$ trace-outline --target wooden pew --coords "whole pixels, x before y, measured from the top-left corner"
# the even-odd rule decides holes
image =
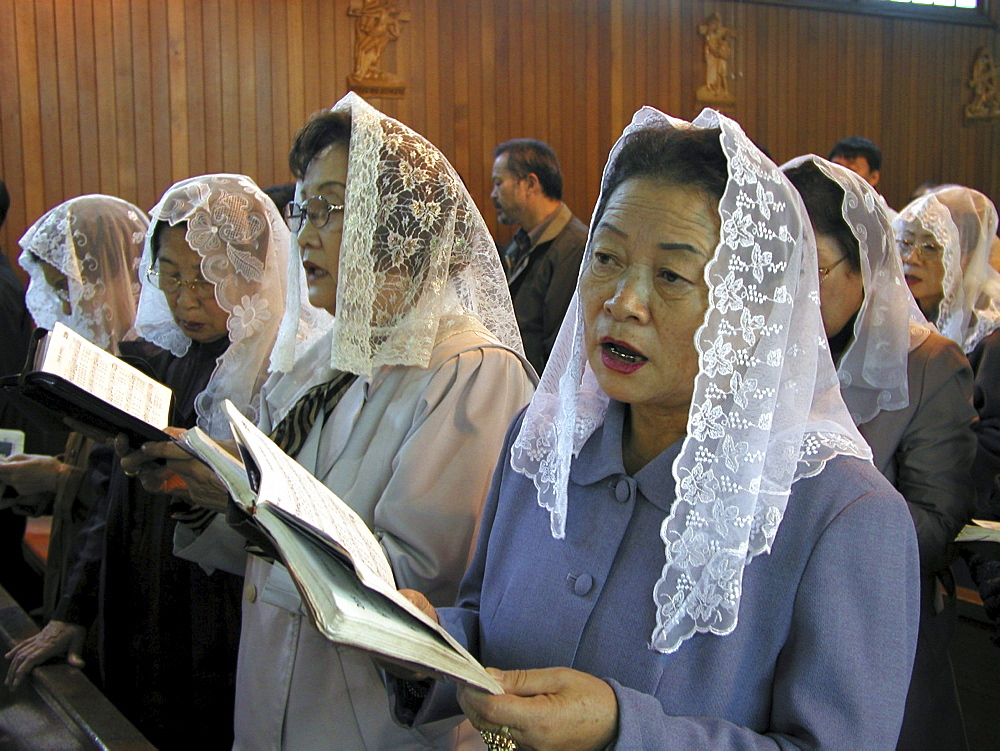
[[[112,751],[155,751],[155,747],[127,720],[80,670],[63,663],[41,666],[14,692],[0,685],[0,747],[31,751],[46,749],[58,749],[67,751],[105,749]],[[0,588],[0,646],[4,653],[17,643],[38,632],[37,626],[4,589]]]

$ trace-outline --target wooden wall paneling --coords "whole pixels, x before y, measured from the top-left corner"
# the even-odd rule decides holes
[[[242,121],[243,107],[242,99],[245,76],[250,65],[244,65],[244,59],[251,56],[240,48],[240,28],[245,17],[250,16],[237,0],[218,0],[219,34],[218,38],[219,52],[219,127],[220,171],[239,174],[243,164],[241,144],[244,126]]]
[[[11,74],[17,70],[17,29],[14,16],[14,0],[0,0],[0,27],[8,30],[5,43],[0,45],[0,151],[0,176],[4,181],[10,195],[10,207],[3,227],[2,244],[4,251],[23,280],[25,276],[15,261],[19,252],[17,241],[26,226],[25,216],[26,212],[23,193],[24,177],[23,151],[21,147],[21,130],[19,76]]]
[[[496,42],[492,11],[489,5],[480,5],[478,14],[478,49],[478,63],[479,75],[476,82],[473,115],[474,121],[479,123],[478,129],[473,129],[480,137],[471,152],[473,163],[466,178],[470,192],[476,197],[482,213],[487,220],[492,208],[488,198],[491,191],[492,151],[496,143],[497,113],[495,101],[490,95],[497,87],[495,46]]]
[[[222,67],[223,48],[221,43],[222,29],[219,0],[202,0],[200,7],[202,34],[201,42],[204,119],[205,124],[203,137],[204,149],[204,172],[208,174],[234,171],[226,169],[223,144],[223,112],[225,93],[223,86]],[[226,53],[235,54],[235,50],[231,47]]]
[[[447,157],[453,166],[457,165],[461,174],[467,175],[471,166],[471,155],[468,143],[474,138],[472,131],[479,126],[471,122],[469,111],[473,95],[470,85],[470,62],[473,58],[470,42],[469,3],[459,3],[449,18],[452,25],[451,34],[443,38],[453,40],[449,46],[453,55],[450,67],[455,73],[452,81],[453,97],[451,110],[453,114],[451,128],[446,128],[452,140],[448,147]]]
[[[172,183],[190,175],[189,129],[188,110],[187,55],[185,28],[185,15],[186,7],[184,3],[166,0],[167,22],[169,90],[169,110],[171,162],[168,180]],[[169,186],[165,184],[163,191]]]
[[[532,136],[549,141],[559,153],[566,175],[565,199],[580,217],[590,215],[607,151],[637,107],[648,104],[689,119],[702,109],[693,97],[705,74],[698,26],[715,10],[737,33],[730,70],[737,101],[730,113],[780,161],[809,150],[823,154],[838,137],[861,133],[881,143],[886,153],[884,193],[898,207],[916,184],[927,179],[966,182],[997,196],[1000,129],[995,122],[963,122],[970,57],[982,43],[996,48],[997,30],[724,0],[441,0],[399,0],[412,17],[399,40],[386,49],[385,65],[408,81],[404,100],[374,99],[373,104],[407,123],[439,145],[463,174],[489,225],[505,241],[513,228],[498,227],[489,198],[492,147],[509,137]],[[311,112],[339,100],[353,64],[353,20],[343,0],[0,0],[0,27],[8,29],[0,55],[0,165],[14,202],[1,238],[8,250],[30,221],[51,205],[83,192],[113,192],[147,209],[172,182],[201,171],[247,172],[263,185],[286,179],[286,152],[293,134]]]
[[[141,207],[150,210],[173,182],[173,135],[171,105],[170,39],[168,32],[168,0],[150,0],[148,36],[136,42],[148,47],[151,85],[151,113],[153,124],[153,151],[147,156],[152,168],[144,167],[144,174],[153,174],[153,199]]]
[[[241,91],[241,101],[244,94],[253,112],[250,128],[244,130],[241,137],[245,147],[249,139],[254,144],[247,150],[252,152],[252,159],[247,160],[245,153],[241,172],[264,180],[263,176],[271,173],[273,165],[274,119],[272,92],[272,75],[271,62],[274,52],[272,48],[271,3],[267,0],[255,0],[252,14],[253,24],[249,31],[248,40],[252,54],[254,73],[252,90]]]
[[[286,5],[287,25],[287,66],[285,72],[285,82],[287,86],[287,112],[283,139],[276,139],[275,168],[268,184],[284,182],[289,174],[285,164],[289,148],[295,134],[305,119],[306,82],[305,71],[306,60],[305,53],[306,36],[304,24],[304,12],[302,0],[293,0]]]
[[[35,33],[35,4],[17,2],[14,9],[17,61],[21,130],[21,147],[24,169],[24,177],[21,196],[28,225],[38,218],[47,207],[44,192],[44,184],[41,129],[41,114],[39,96],[39,81],[37,63],[37,49]]]
[[[155,203],[159,196],[159,186],[155,183],[153,166],[156,147],[154,136],[154,124],[158,118],[154,105],[150,49],[150,28],[149,6],[145,3],[136,3],[131,6],[130,33],[133,62],[133,80],[131,84],[133,95],[135,134],[133,165],[136,172],[134,196],[120,196],[132,202],[144,211],[148,211]],[[64,112],[64,117],[72,113]],[[67,195],[72,195],[72,191],[67,191]]]
[[[92,37],[94,41],[95,75],[95,96],[97,104],[98,147],[96,151],[98,162],[100,182],[96,192],[118,195],[118,113],[116,103],[116,86],[114,62],[114,49],[109,39],[112,26],[111,5],[105,0],[95,0],[93,7],[93,22]]]
[[[81,149],[79,110],[77,106],[77,81],[76,44],[72,6],[71,0],[56,0],[54,7],[54,33],[49,37],[52,45],[47,53],[55,62],[57,69],[57,94],[60,158],[58,172],[62,185],[59,195],[64,198],[81,194]]]
[[[63,191],[61,172],[62,149],[59,111],[57,59],[51,41],[37,50],[38,92],[40,120],[41,168],[41,179],[46,209],[58,203]],[[53,40],[55,36],[55,23],[54,10],[51,0],[44,0],[36,3],[35,27],[34,32],[36,40]]]
[[[111,8],[111,24],[107,31],[111,36],[111,44],[104,43],[110,47],[113,55],[113,71],[115,115],[115,130],[117,169],[115,195],[134,202],[137,188],[136,122],[135,117],[136,106],[133,86],[135,78],[133,44],[131,29],[132,0],[113,0]]]
[[[262,147],[259,152],[259,162],[255,171],[247,173],[256,181],[269,186],[274,182],[273,177],[280,170],[286,158],[290,139],[288,132],[289,83],[288,40],[286,4],[269,2],[267,8],[269,19],[265,32],[269,43],[268,56],[262,69],[269,96],[265,99],[259,95],[258,126],[266,118],[269,130],[268,137],[261,141]]]
[[[258,66],[257,61],[260,54],[255,37],[257,9],[241,4],[237,27],[238,33],[239,126],[238,141],[240,148],[238,167],[239,173],[250,173],[256,170],[258,155],[257,103],[258,90],[257,85]]]
[[[422,32],[417,47],[423,47],[426,54],[424,61],[423,89],[420,93],[419,112],[415,106],[412,111],[413,122],[407,123],[420,132],[421,127],[417,122],[422,122],[429,132],[439,132],[446,119],[443,100],[437,93],[445,91],[450,85],[450,74],[446,67],[451,58],[449,54],[450,38],[442,33],[443,16],[448,13],[439,13],[439,3],[435,0],[426,4],[418,15],[426,15]],[[426,136],[433,142],[433,138]]]

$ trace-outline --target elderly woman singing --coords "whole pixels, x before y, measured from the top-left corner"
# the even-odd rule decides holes
[[[536,396],[510,430],[486,506],[475,557],[459,591],[457,606],[433,611],[418,593],[408,593],[490,667],[507,692],[498,696],[430,681],[390,681],[397,719],[418,724],[463,710],[494,749],[892,748],[899,732],[918,628],[918,549],[905,502],[871,464],[871,454],[845,407],[825,344],[819,305],[816,247],[808,217],[794,189],[733,121],[707,110],[692,125],[647,108],[639,111],[610,154],[576,293]]]

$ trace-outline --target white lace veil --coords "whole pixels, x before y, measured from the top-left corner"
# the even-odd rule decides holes
[[[840,212],[859,244],[864,299],[854,323],[852,340],[840,359],[837,370],[842,395],[856,424],[861,425],[871,420],[879,411],[904,409],[909,403],[907,365],[908,353],[928,339],[931,329],[908,289],[891,227],[891,221],[879,196],[867,182],[851,170],[811,154],[788,161],[781,169],[785,171],[810,162],[845,192]]]
[[[737,624],[744,568],[754,556],[770,551],[794,481],[818,473],[835,454],[872,457],[843,403],[822,327],[818,295],[818,265],[813,233],[800,198],[781,172],[748,140],[737,123],[708,108],[691,124],[646,107],[637,112],[610,154],[599,206],[611,168],[628,134],[647,128],[722,128],[721,144],[728,162],[728,183],[718,208],[722,224],[720,242],[704,273],[709,287],[709,307],[694,340],[700,357],[686,434],[672,470],[677,498],[661,529],[666,561],[652,595],[658,609],[650,646],[659,652],[672,653],[695,632],[730,634]],[[570,462],[604,418],[608,401],[588,364],[583,341],[583,318],[577,290],[512,450],[511,467],[534,480],[538,503],[549,511],[553,537],[564,537]],[[593,248],[588,245],[581,269],[589,265]]]
[[[335,319],[328,364],[333,368],[366,376],[383,365],[427,366],[439,333],[482,324],[501,343],[522,354],[523,350],[507,286],[494,241],[459,175],[435,146],[403,124],[378,111],[352,92],[335,104],[332,111],[348,113],[352,119]],[[322,380],[319,369],[314,376],[304,379],[297,393]],[[282,347],[286,347],[292,322],[285,322],[282,331]]]
[[[195,400],[199,426],[215,437],[229,437],[228,420],[221,411],[222,400],[229,399],[250,419],[258,419],[257,397],[285,309],[289,231],[271,199],[248,177],[229,174],[213,174],[186,179],[173,185],[150,212],[150,224],[140,266],[141,292],[135,328],[139,336],[183,357],[192,342],[175,322],[163,293],[147,279],[147,271],[154,261],[151,243],[157,221],[173,226],[186,221],[186,241],[201,257],[201,274],[215,285],[215,299],[228,316],[229,346],[219,360],[206,388]]]
[[[998,216],[994,204],[982,193],[966,187],[949,185],[934,190],[907,205],[893,223],[893,229],[898,233],[903,231],[908,223],[915,222],[932,234],[943,249],[944,278],[942,287],[943,299],[939,306],[936,324],[942,334],[959,344],[969,354],[980,341],[1000,326],[1000,274],[989,265],[991,246],[997,230]]]
[[[135,319],[139,288],[137,270],[148,223],[146,215],[137,207],[116,197],[94,194],[71,199],[48,211],[31,226],[19,241],[22,248],[19,263],[31,277],[25,297],[26,304],[37,326],[47,329],[60,322],[104,349],[117,355],[119,343],[126,339]],[[44,276],[44,264],[50,264],[67,278],[66,292],[54,290]],[[64,313],[63,294],[71,307],[69,315]]]

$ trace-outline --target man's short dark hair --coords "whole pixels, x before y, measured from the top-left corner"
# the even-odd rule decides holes
[[[326,110],[314,114],[296,135],[289,156],[289,166],[292,173],[297,179],[302,180],[309,165],[320,152],[337,142],[349,146],[351,131],[351,119],[348,114]]]
[[[870,171],[880,171],[882,162],[882,153],[880,148],[873,142],[863,137],[853,136],[838,141],[831,150],[828,158],[831,162],[838,156],[850,160],[861,157],[866,160]]]
[[[507,154],[507,169],[519,179],[524,179],[530,174],[535,173],[545,196],[554,200],[562,200],[563,182],[558,161],[554,152],[549,145],[539,140],[522,138],[509,140],[498,145],[494,150],[494,158]]]

